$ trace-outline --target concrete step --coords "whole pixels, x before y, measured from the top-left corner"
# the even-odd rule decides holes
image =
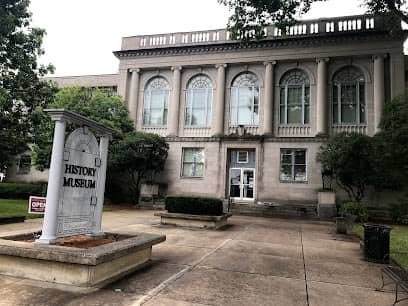
[[[269,205],[267,204],[243,203],[232,203],[230,210],[233,214],[244,215],[256,216],[271,217],[290,218],[307,219],[319,219],[317,213],[317,204],[313,204],[309,203],[305,204],[299,203],[288,203],[282,204],[274,203]]]

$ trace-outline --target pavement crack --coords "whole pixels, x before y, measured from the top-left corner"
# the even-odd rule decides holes
[[[132,304],[132,306],[139,306],[144,304],[156,296],[170,284],[178,279],[188,272],[192,270],[196,267],[207,258],[213,254],[221,248],[226,244],[232,240],[230,239],[226,239],[219,245],[214,249],[204,255],[199,259],[192,264],[193,265],[188,266],[182,270],[175,274],[170,277],[149,291],[144,295]]]
[[[307,305],[309,306],[310,305],[309,300],[308,284],[307,280],[307,276],[306,267],[304,251],[303,238],[303,231],[301,227],[300,229],[300,234],[302,250],[303,265],[304,269],[304,278],[305,282],[306,296]]]

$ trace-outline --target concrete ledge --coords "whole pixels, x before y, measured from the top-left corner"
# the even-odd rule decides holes
[[[15,240],[23,240],[33,233],[15,236],[0,237],[0,274],[64,284],[85,287],[100,287],[142,267],[150,260],[153,245],[165,241],[166,236],[143,233],[122,235],[117,233],[109,233],[105,235],[117,235],[118,241],[88,249],[81,249],[70,247],[29,243]]]
[[[176,213],[162,212],[158,212],[153,215],[161,217],[161,224],[166,225],[171,225],[185,227],[189,227],[207,229],[219,229],[226,225],[227,225],[227,219],[233,215],[231,213],[227,213],[220,216],[199,215],[195,215]]]

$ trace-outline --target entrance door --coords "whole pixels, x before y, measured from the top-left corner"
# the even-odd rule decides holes
[[[231,197],[237,200],[254,200],[255,180],[255,169],[245,168],[230,168],[230,197]]]

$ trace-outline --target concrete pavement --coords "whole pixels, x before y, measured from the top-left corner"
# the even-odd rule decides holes
[[[364,262],[358,243],[348,237],[335,235],[334,225],[326,222],[306,221],[234,216],[229,221],[230,225],[223,231],[196,230],[159,226],[159,217],[153,217],[153,211],[129,210],[104,212],[103,226],[104,230],[160,233],[167,235],[167,241],[153,248],[153,260],[150,266],[104,288],[86,291],[71,287],[2,276],[0,276],[0,305],[144,305],[148,306],[237,305],[257,305],[365,306],[381,306],[392,305],[394,294],[375,291],[381,284],[380,265]],[[42,219],[28,221],[22,224],[0,225],[0,233],[4,233],[40,230]],[[400,306],[408,305],[401,302]]]

